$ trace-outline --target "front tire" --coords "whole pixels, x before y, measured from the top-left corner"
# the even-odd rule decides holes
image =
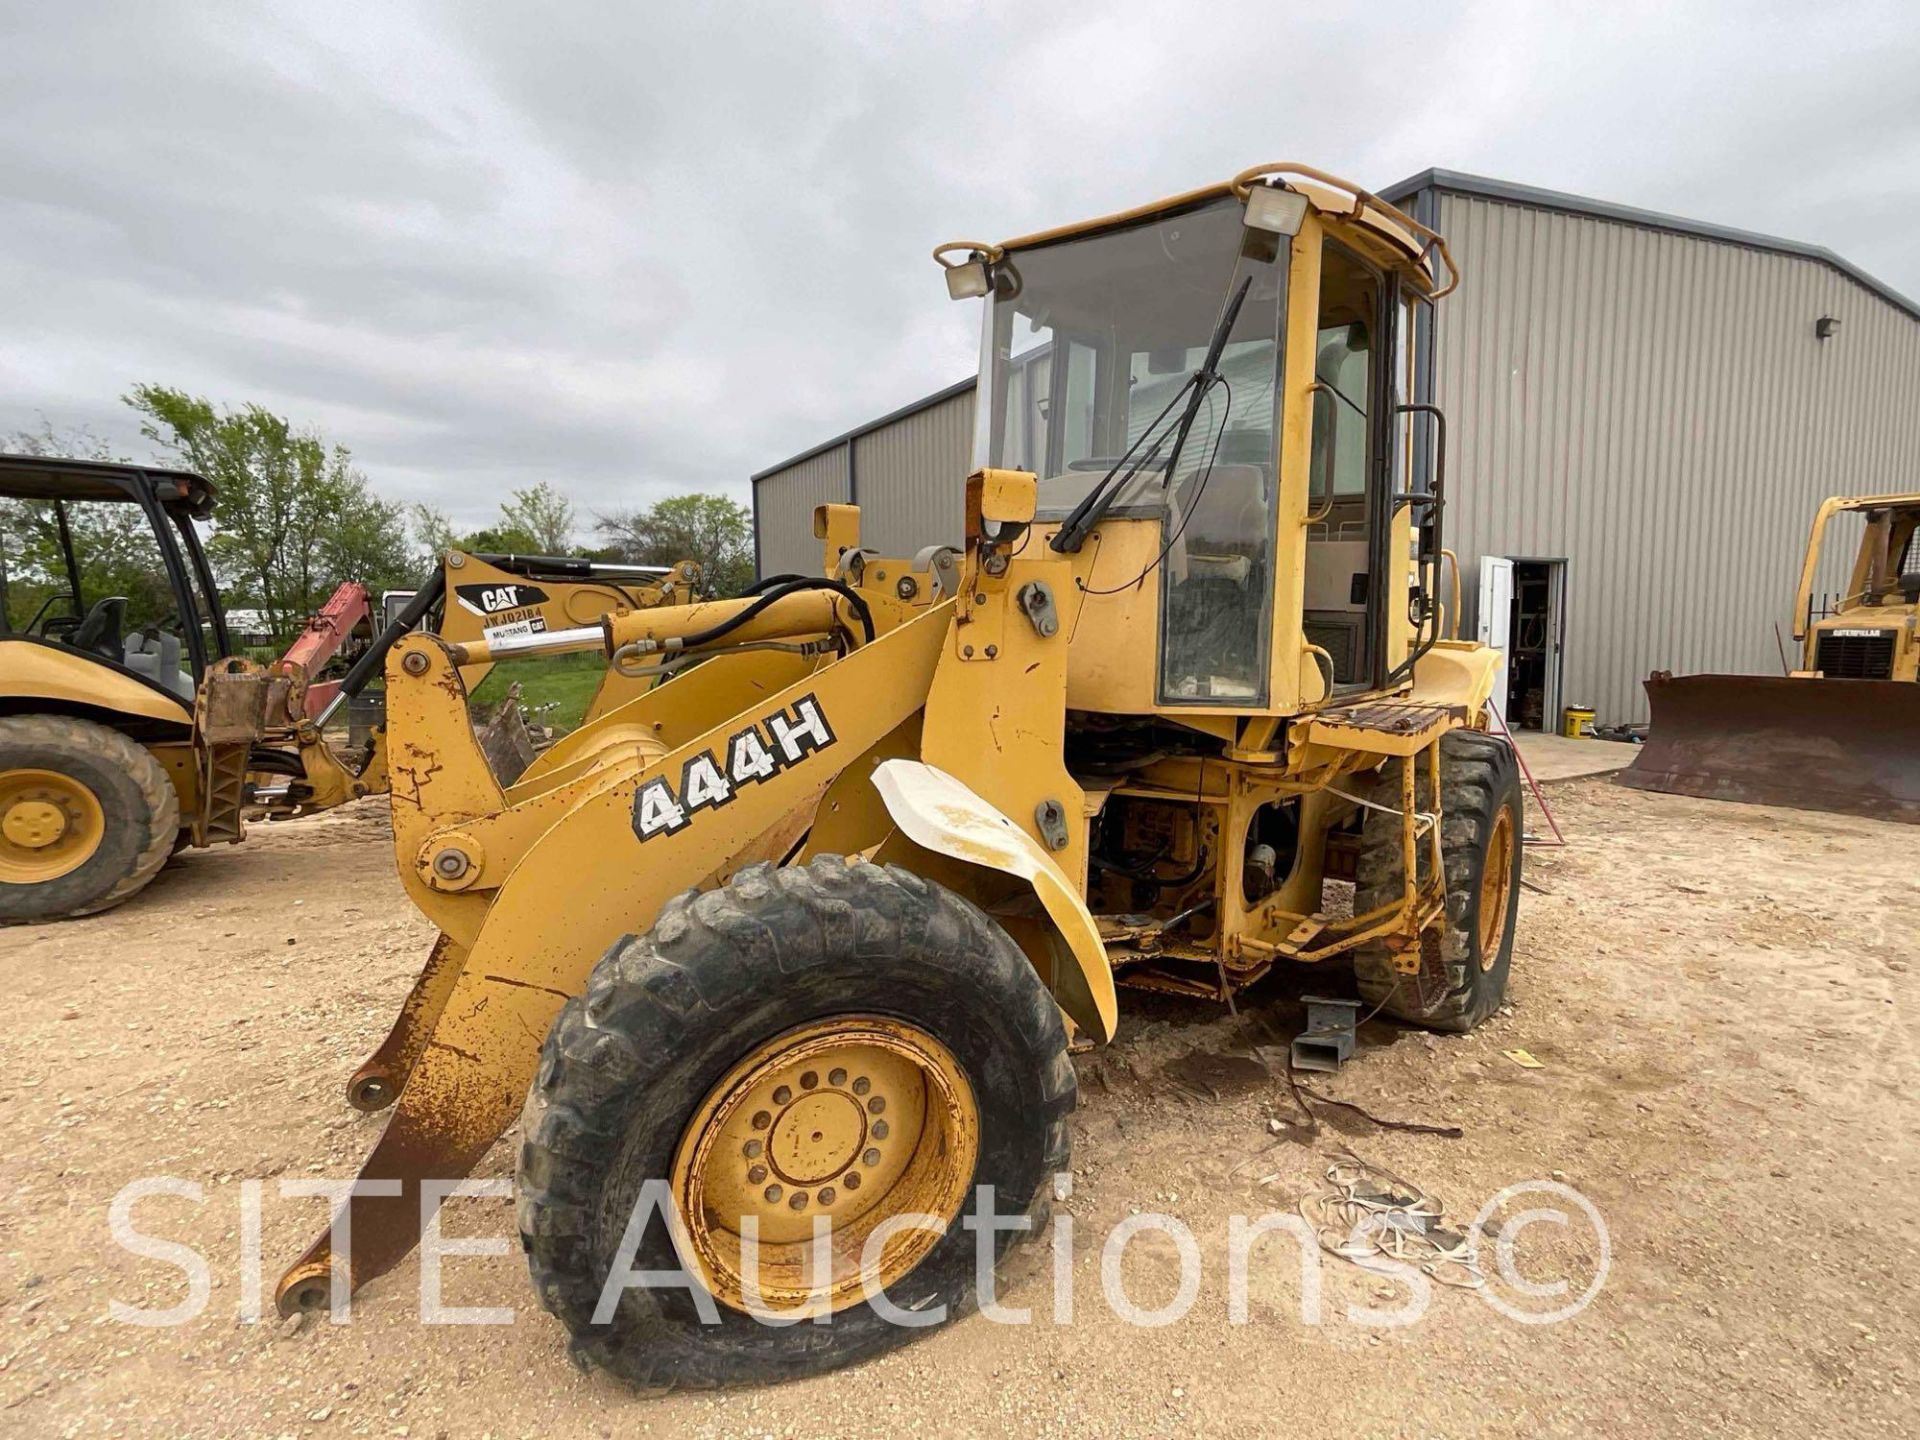
[[[55,714],[0,717],[0,922],[40,921],[91,914],[117,905],[145,887],[164,865],[180,832],[179,798],[167,773],[151,752],[120,732],[90,721]]]
[[[1028,1229],[995,1234],[995,1259],[1046,1224],[1053,1176],[1066,1169],[1075,1085],[1059,1010],[1018,947],[975,906],[905,870],[829,857],[786,869],[752,866],[723,888],[670,901],[648,934],[616,944],[553,1025],[527,1105],[518,1174],[519,1228],[541,1302],[569,1329],[576,1358],[650,1390],[771,1382],[821,1373],[886,1352],[930,1328],[891,1323],[856,1282],[859,1264],[840,1236],[858,1239],[891,1214],[935,1214],[946,1227],[903,1231],[900,1246],[875,1244],[886,1303],[904,1313],[954,1319],[974,1304],[976,1232],[957,1222],[988,1184],[1000,1216],[1027,1216]],[[707,1297],[710,1324],[687,1287],[627,1288],[602,1324],[593,1316],[617,1257],[633,1272],[683,1270]],[[834,1285],[813,1289],[793,1279],[815,1214],[834,1218]],[[744,1297],[734,1273],[741,1213],[754,1214],[762,1237],[760,1288]],[[682,1214],[678,1238],[642,1190],[661,1181]],[[748,1309],[803,1314],[808,1295],[826,1323],[762,1324]],[[637,1207],[646,1220],[626,1258],[619,1251]]]
[[[1374,942],[1355,951],[1355,976],[1362,1001],[1399,1018],[1437,1031],[1466,1032],[1487,1020],[1504,1000],[1510,970],[1522,866],[1523,813],[1521,783],[1516,757],[1508,740],[1481,732],[1461,730],[1443,734],[1440,743],[1442,842],[1447,899],[1443,918],[1421,936],[1422,971],[1417,975],[1396,970],[1387,946]],[[1353,908],[1357,915],[1394,901],[1402,892],[1404,871],[1399,814],[1366,811]],[[1382,768],[1372,799],[1397,811],[1401,800],[1400,760]],[[1427,795],[1424,766],[1416,775],[1417,796]],[[1423,861],[1429,853],[1424,841],[1417,853]]]

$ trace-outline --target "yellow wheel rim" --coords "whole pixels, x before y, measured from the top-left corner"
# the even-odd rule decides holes
[[[696,1109],[677,1147],[673,1163],[674,1240],[682,1262],[720,1302],[749,1313],[815,1314],[843,1309],[864,1299],[863,1262],[871,1283],[888,1287],[921,1264],[963,1205],[979,1155],[979,1118],[972,1089],[950,1050],[911,1024],[881,1016],[849,1015],[808,1024],[758,1046],[728,1072]],[[815,1224],[824,1219],[827,1239],[816,1243]],[[755,1245],[742,1238],[758,1226]]]
[[[73,776],[45,769],[13,769],[0,772],[0,883],[41,884],[61,878],[85,864],[98,849],[105,832],[104,812],[96,795]]]
[[[1490,969],[1495,963],[1504,937],[1511,884],[1514,838],[1511,811],[1503,806],[1497,813],[1489,840],[1481,881],[1478,912],[1479,962],[1483,970]]]

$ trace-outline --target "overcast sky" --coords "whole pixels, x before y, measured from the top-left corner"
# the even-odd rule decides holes
[[[1376,188],[1431,165],[1466,170],[1824,244],[1910,296],[1920,289],[1920,4],[1632,2],[1520,5],[1049,3],[872,5],[575,3],[82,4],[6,0],[0,56],[0,427],[84,425],[147,454],[118,397],[139,380],[270,406],[350,447],[379,490],[481,524],[507,488],[551,478],[590,511],[698,488],[746,497],[748,473],[972,372],[978,306],[950,304],[927,252],[949,238],[994,239],[1127,206],[1277,159],[1304,160]]]

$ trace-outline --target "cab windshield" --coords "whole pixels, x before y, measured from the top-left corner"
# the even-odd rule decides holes
[[[196,643],[204,656],[220,653],[209,625],[195,641],[188,628],[203,626],[212,612],[202,597],[195,597],[198,613],[183,614],[161,539],[144,507],[133,499],[57,499],[0,496],[0,634],[24,636],[55,643],[120,664],[184,699],[194,695]],[[170,517],[186,542],[184,517]]]
[[[1278,349],[1285,294],[1287,240],[1244,227],[1240,203],[1226,198],[1115,231],[1016,252],[997,263],[983,341],[977,446],[982,464],[1039,475],[1038,518],[1061,520],[1128,455],[1108,517],[1158,520],[1162,537],[1158,560],[1135,576],[1095,565],[1093,587],[1125,587],[1156,571],[1162,575],[1161,702],[1255,706],[1265,701],[1276,480]],[[1217,381],[1205,385],[1171,475],[1173,436],[1210,340],[1243,281],[1248,286],[1221,353]]]

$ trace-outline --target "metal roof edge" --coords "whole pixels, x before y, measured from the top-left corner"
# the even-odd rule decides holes
[[[212,486],[199,472],[167,465],[129,461],[114,461],[89,458],[12,452],[0,452],[0,466],[12,468],[59,470],[77,473],[114,473],[128,475],[145,474],[188,479]]]
[[[752,485],[842,445],[974,389],[977,383],[977,376],[969,376],[962,380],[849,430],[831,439],[811,447],[779,463],[752,474],[749,478]]]
[[[1542,188],[1435,167],[1421,171],[1379,191],[1381,198],[1394,204],[1422,190],[1431,189],[1639,226],[1807,259],[1828,266],[1913,317],[1920,320],[1920,304],[1825,247]]]

